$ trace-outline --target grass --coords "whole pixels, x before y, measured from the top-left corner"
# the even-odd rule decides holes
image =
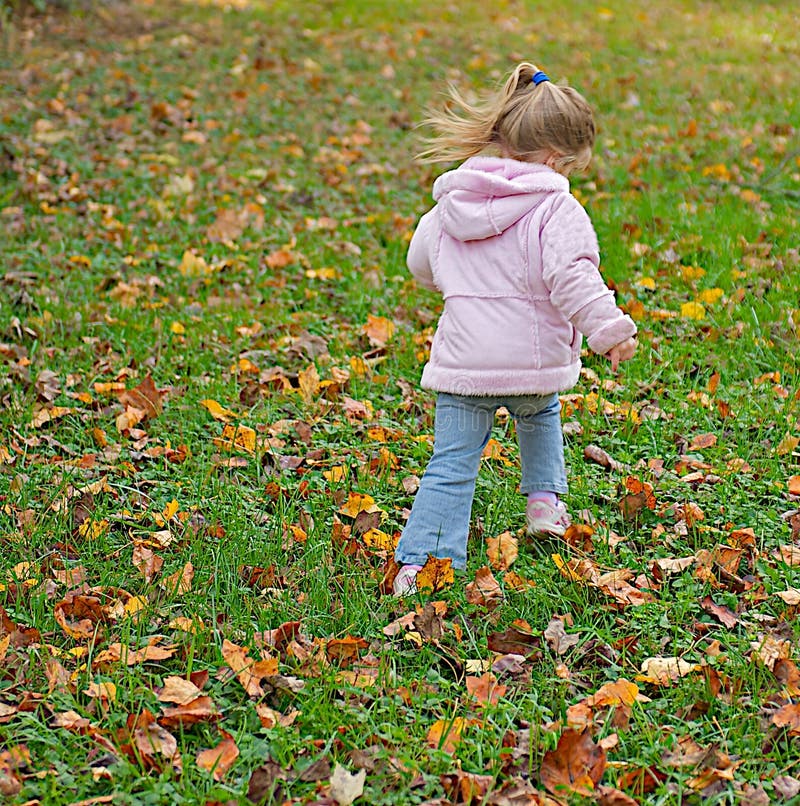
[[[258,799],[253,773],[275,779],[273,802],[330,802],[330,773],[312,762],[367,770],[363,803],[445,803],[448,774],[490,775],[462,800],[504,804],[511,785],[541,786],[540,771],[581,702],[608,683],[635,680],[641,698],[632,705],[593,709],[592,741],[608,740],[604,784],[648,804],[793,801],[798,729],[774,724],[775,711],[792,704],[796,607],[777,595],[800,585],[791,545],[798,540],[789,481],[797,472],[798,129],[796,15],[788,5],[653,3],[634,13],[622,2],[550,8],[511,2],[432,8],[413,3],[142,3],[19,19],[4,58],[0,168],[3,273],[0,282],[0,602],[6,614],[0,634],[0,729],[3,789],[12,802],[232,803]],[[490,560],[486,539],[523,527],[512,427],[501,420],[495,433],[507,459],[486,459],[477,487],[468,570],[444,591],[405,604],[378,593],[387,552],[365,547],[362,523],[397,537],[413,499],[408,477],[422,475],[430,450],[433,398],[416,386],[440,301],[412,283],[403,263],[410,230],[428,204],[434,170],[415,164],[413,126],[449,79],[466,91],[480,90],[525,57],[581,89],[597,109],[601,132],[592,169],[572,185],[596,223],[607,278],[641,327],[641,350],[614,378],[603,359],[587,354],[581,382],[565,399],[571,511],[599,521],[590,545],[521,543],[513,570],[536,585],[518,593],[496,568],[503,596],[490,607],[467,601],[466,587]],[[170,726],[183,767],[146,721],[171,706],[157,699],[166,678],[208,673],[203,689],[223,718]],[[249,696],[222,656],[225,639],[260,660],[263,633],[299,621],[299,636],[264,652],[279,661],[279,675],[260,677],[264,695]],[[479,705],[466,686],[500,656],[488,647],[519,618],[530,625],[531,658],[494,672],[504,694]],[[636,592],[652,590],[652,600],[626,606],[604,590],[559,573],[551,554],[606,570],[625,569]],[[386,637],[384,626],[430,599],[447,603],[437,637]],[[99,383],[136,388],[150,374],[164,410],[120,431],[125,401]],[[259,438],[253,452],[219,447],[223,426],[202,403],[214,399]],[[679,657],[698,668],[666,685],[636,679],[648,658]],[[165,657],[128,664],[96,658],[115,643],[138,650],[149,643],[170,647]],[[625,520],[619,502],[636,480],[652,484],[656,504]],[[195,758],[229,736],[239,753],[216,777]],[[372,495],[380,512],[357,522],[340,511],[354,492]],[[541,636],[555,615],[578,642],[558,655]],[[438,720],[464,727],[464,739],[449,750],[428,739]],[[69,590],[104,594],[106,609],[82,615]],[[588,444],[600,446],[627,469],[608,471],[583,457]],[[387,341],[364,334],[371,315],[396,325]],[[60,612],[98,634],[75,638],[55,618]],[[292,724],[263,725],[255,706],[270,706]],[[790,660],[758,659],[764,635]],[[707,596],[735,616],[729,628],[703,604]],[[141,572],[143,549],[164,561],[160,571]],[[194,575],[183,588],[164,582],[189,564]],[[674,558],[693,558],[679,571],[658,570]],[[687,751],[688,738],[708,752],[701,760]],[[60,728],[68,711],[87,721]],[[90,685],[114,684],[104,699]]]

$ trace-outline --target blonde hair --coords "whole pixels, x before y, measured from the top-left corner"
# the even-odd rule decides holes
[[[540,70],[534,65],[524,61],[516,67],[506,80],[501,90],[484,98],[476,104],[471,104],[451,85],[449,89],[451,104],[439,111],[431,111],[421,125],[430,125],[436,133],[425,141],[428,147],[417,157],[429,163],[460,161],[478,154],[494,145],[507,156],[526,161],[538,161],[555,154],[552,167],[560,171],[585,168],[589,164],[596,131],[591,108],[582,95],[570,87],[556,85],[547,80],[535,85],[532,78]]]

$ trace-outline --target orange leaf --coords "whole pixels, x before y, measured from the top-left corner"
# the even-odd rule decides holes
[[[497,678],[489,672],[488,672],[479,677],[473,676],[466,676],[466,685],[468,693],[474,697],[482,705],[490,704],[495,706],[499,700],[506,692],[507,686],[497,684]]]
[[[186,593],[191,590],[194,573],[194,569],[191,562],[186,562],[183,568],[161,580],[160,585],[164,590],[173,595]]]
[[[788,481],[788,490],[790,494],[795,495],[800,495],[800,475],[795,475],[790,477]]]
[[[454,574],[451,558],[436,558],[428,554],[428,559],[421,570],[417,573],[416,582],[418,589],[430,589],[433,591],[438,591],[454,583]]]
[[[392,337],[395,331],[395,324],[390,320],[384,317],[376,316],[369,314],[367,319],[367,323],[363,326],[362,331],[367,337],[370,343],[375,347],[384,347]]]
[[[494,538],[488,538],[487,543],[487,556],[493,568],[497,570],[507,570],[514,562],[517,558],[518,554],[518,543],[517,538],[507,531]]]
[[[153,381],[152,376],[147,375],[137,387],[117,393],[119,400],[127,408],[133,408],[143,412],[142,419],[158,416],[162,410],[162,396]]]
[[[497,580],[492,573],[488,566],[484,566],[476,571],[475,580],[466,586],[466,597],[468,602],[472,604],[488,607],[496,607],[500,602],[503,597],[502,590]]]
[[[427,736],[427,742],[430,747],[435,748],[439,748],[449,754],[453,754],[457,746],[461,741],[463,732],[468,725],[475,724],[475,720],[468,720],[462,717],[456,717],[448,720],[441,719],[436,721],[429,730]]]
[[[196,762],[199,767],[212,773],[213,777],[216,781],[221,781],[239,756],[239,750],[235,742],[230,736],[222,740],[216,747],[200,751],[197,755]]]
[[[594,743],[588,732],[579,732],[566,729],[559,739],[557,748],[545,753],[540,772],[541,781],[548,790],[554,794],[577,793],[585,795],[591,793],[603,775],[606,765],[606,753],[602,748]]]
[[[235,673],[240,682],[249,696],[259,698],[264,696],[264,691],[260,684],[262,678],[278,674],[278,660],[274,658],[269,658],[259,661],[255,661],[248,657],[248,649],[235,645],[227,639],[224,639],[221,651],[226,663]]]
[[[202,722],[211,722],[221,719],[222,715],[217,709],[211,697],[205,695],[201,695],[188,702],[172,708],[165,708],[158,719],[160,725],[168,728],[178,726],[188,726]]]
[[[372,513],[381,511],[375,502],[371,495],[351,492],[346,503],[339,509],[340,513],[348,516],[354,518],[361,512]]]

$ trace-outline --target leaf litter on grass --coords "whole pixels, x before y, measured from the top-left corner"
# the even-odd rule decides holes
[[[0,107],[11,123],[0,161],[5,268],[0,283],[0,608],[0,736],[0,786],[6,796],[40,800],[74,768],[78,800],[103,802],[109,787],[173,802],[226,802],[234,790],[256,802],[364,802],[563,803],[586,792],[599,803],[629,803],[691,790],[706,798],[793,798],[800,784],[788,774],[797,737],[795,643],[798,537],[796,244],[790,201],[798,192],[792,106],[777,110],[751,74],[728,77],[750,59],[780,83],[797,73],[787,11],[649,7],[628,20],[616,7],[539,10],[543,30],[569,30],[569,50],[522,31],[506,9],[488,27],[479,4],[462,4],[458,28],[423,9],[413,22],[401,11],[343,26],[336,10],[273,4],[267,21],[256,4],[234,3],[224,16],[213,7],[125,5],[111,29],[101,15],[28,17]],[[429,177],[410,161],[409,128],[440,82],[420,75],[419,64],[466,87],[507,70],[509,46],[591,91],[604,114],[592,172],[573,186],[595,221],[617,299],[639,322],[643,349],[615,379],[589,356],[578,387],[562,397],[576,522],[563,543],[537,547],[520,537],[513,440],[503,419],[483,458],[469,568],[462,577],[444,560],[429,560],[417,599],[400,602],[376,594],[391,584],[391,558],[430,449],[431,401],[414,386],[430,347],[438,302],[408,282],[402,260],[414,221],[429,203]],[[716,31],[719,47],[710,61],[706,41]],[[672,88],[692,85],[692,99],[679,99]]]

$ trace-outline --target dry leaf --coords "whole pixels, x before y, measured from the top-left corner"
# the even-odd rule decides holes
[[[197,766],[212,773],[214,780],[221,781],[239,756],[239,750],[234,740],[228,736],[221,741],[216,747],[200,751],[197,755],[196,760]]]
[[[553,652],[559,656],[565,654],[570,648],[578,643],[581,638],[576,634],[568,635],[565,630],[564,623],[561,619],[552,618],[544,632],[544,637]]]
[[[579,732],[566,729],[559,739],[557,749],[545,752],[540,771],[540,778],[545,787],[555,795],[574,793],[586,795],[592,792],[604,773],[606,765],[606,753],[602,748],[594,743],[588,731]]]
[[[461,717],[455,717],[451,719],[441,719],[434,722],[427,734],[427,744],[433,748],[439,748],[449,754],[453,754],[462,738],[462,734],[466,727],[475,723],[475,720],[471,720]]]
[[[451,558],[446,558],[440,559],[429,555],[428,559],[416,577],[416,582],[418,590],[424,590],[428,589],[434,592],[439,591],[448,586],[453,584],[455,578]]]
[[[362,769],[355,773],[350,773],[343,767],[337,763],[335,766],[331,775],[330,788],[330,795],[337,802],[338,806],[349,806],[358,798],[363,794],[364,785],[366,777],[366,769]]]
[[[374,347],[384,347],[391,339],[394,334],[396,328],[393,322],[385,317],[375,316],[368,314],[367,323],[363,326],[362,331],[367,337],[370,343]]]
[[[518,554],[518,543],[517,538],[507,531],[496,537],[487,539],[487,556],[493,569],[507,571],[517,558]]]
[[[487,704],[496,705],[499,700],[507,691],[507,686],[497,684],[497,679],[492,673],[488,672],[479,677],[475,676],[467,676],[465,681],[468,693],[475,698],[480,705],[485,705]]]
[[[678,657],[653,657],[645,659],[641,666],[641,674],[636,676],[635,680],[661,685],[667,685],[691,673],[700,669],[699,665],[690,663]]]

